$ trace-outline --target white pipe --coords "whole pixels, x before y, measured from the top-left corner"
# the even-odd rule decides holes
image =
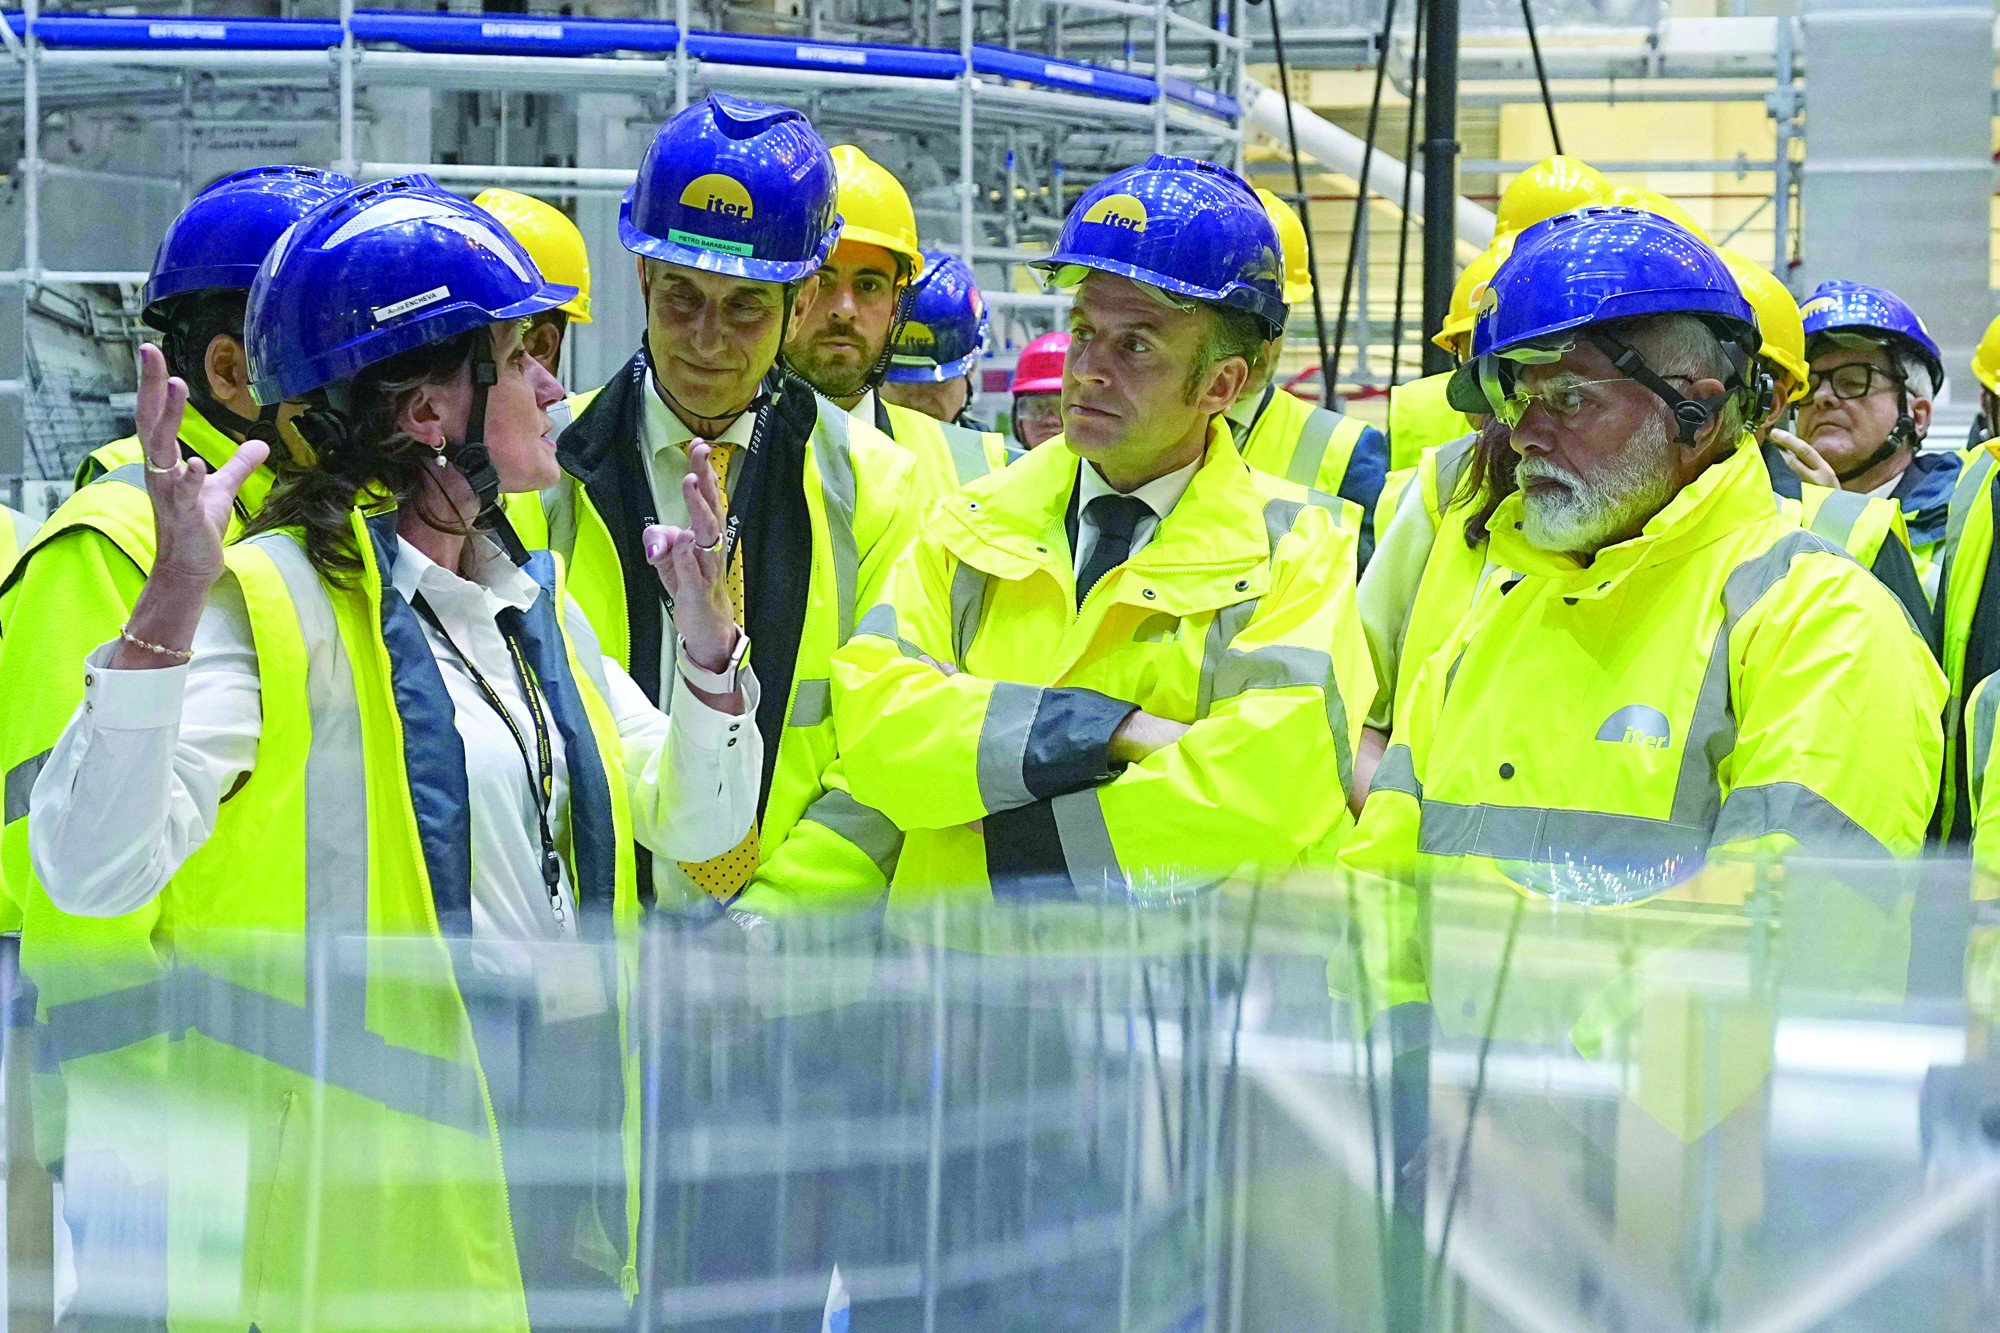
[[[1300,152],[1335,173],[1358,179],[1366,146],[1361,138],[1329,122],[1305,106],[1293,102],[1292,111]],[[1274,90],[1246,77],[1244,83],[1243,116],[1246,123],[1287,147],[1285,98]],[[1461,196],[1456,204],[1455,227],[1458,242],[1481,250],[1491,243],[1496,225],[1494,212]],[[1370,169],[1370,191],[1392,210],[1404,191],[1405,164],[1377,148]],[[1411,172],[1409,198],[1418,205],[1425,195],[1422,172]]]

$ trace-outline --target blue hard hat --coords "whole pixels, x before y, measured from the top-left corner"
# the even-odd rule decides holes
[[[267,257],[250,292],[245,334],[254,395],[261,405],[288,400],[349,379],[367,366],[478,327],[552,310],[576,296],[574,287],[544,282],[530,256],[492,215],[440,187],[428,175],[414,174],[352,189],[318,208],[292,228]]]
[[[908,314],[899,331],[886,377],[889,382],[946,382],[970,373],[987,344],[991,319],[970,267],[958,258],[940,251],[925,249],[923,274],[911,285]]]
[[[1800,307],[1809,346],[1815,336],[1836,333],[1875,335],[1904,344],[1925,362],[1932,378],[1934,392],[1943,386],[1945,378],[1940,350],[1920,318],[1908,304],[1885,289],[1845,280],[1823,281]]]
[[[1473,325],[1471,355],[1448,383],[1448,402],[1460,411],[1486,413],[1490,408],[1479,384],[1482,361],[1520,351],[1583,328],[1629,318],[1674,314],[1699,316],[1753,354],[1758,344],[1754,312],[1719,254],[1692,233],[1659,215],[1632,207],[1588,207],[1551,218],[1523,230],[1482,297]]]
[[[314,208],[356,185],[348,176],[307,167],[274,165],[236,171],[213,182],[193,199],[168,228],[160,243],[143,295],[143,320],[163,332],[170,322],[167,304],[174,298],[211,290],[248,291],[266,254],[287,228]]]
[[[620,238],[625,247],[638,255],[681,266],[760,281],[787,283],[809,276],[823,264],[838,235],[835,170],[828,148],[803,114],[791,108],[715,93],[678,113],[659,130],[620,206]]]
[[[1056,285],[1069,285],[1092,269],[1147,283],[1167,292],[1245,310],[1260,319],[1273,337],[1282,332],[1286,318],[1279,239],[1253,187],[1227,168],[1199,159],[1155,154],[1142,164],[1115,173],[1084,194],[1067,217],[1053,254],[1031,265],[1050,273]]]

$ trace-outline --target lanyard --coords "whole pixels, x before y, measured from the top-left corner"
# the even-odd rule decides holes
[[[515,636],[501,630],[527,705],[536,737],[533,752],[513,716],[490,683],[451,638],[426,600],[419,595],[413,601],[414,607],[465,668],[490,708],[501,718],[517,746],[529,775],[534,798],[541,849],[541,875],[559,931],[566,928],[566,918],[559,887],[561,860],[550,828],[549,815],[553,800],[554,765],[549,727],[525,659]]]

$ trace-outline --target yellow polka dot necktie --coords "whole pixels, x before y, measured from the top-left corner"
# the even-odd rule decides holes
[[[756,872],[760,859],[759,830],[754,820],[744,839],[728,852],[704,861],[679,863],[687,877],[707,894],[725,903],[733,899]],[[739,623],[744,621],[745,593],[742,546],[739,539],[731,552],[727,575],[729,597]],[[712,445],[711,461],[716,473],[726,523],[729,506],[729,473],[738,445],[718,442]]]

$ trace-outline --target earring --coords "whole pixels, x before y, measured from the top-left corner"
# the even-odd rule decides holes
[[[437,445],[433,446],[434,452],[434,464],[441,469],[447,466],[447,461],[444,455],[444,444],[441,440]]]

